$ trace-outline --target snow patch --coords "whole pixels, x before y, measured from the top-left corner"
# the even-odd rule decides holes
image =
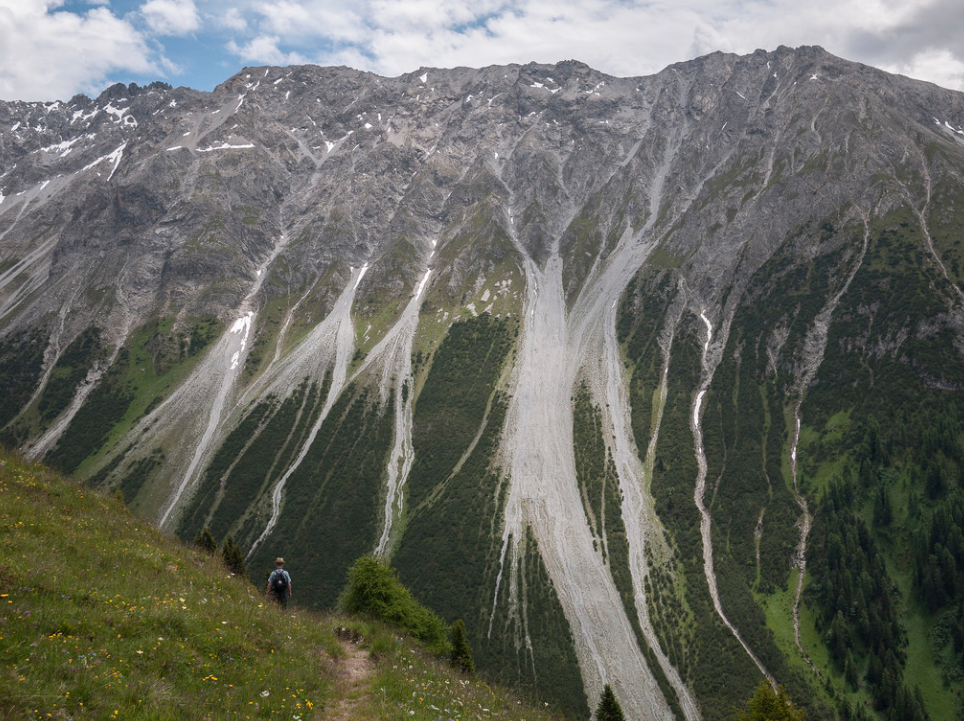
[[[234,145],[222,142],[221,146],[213,146],[205,148],[198,148],[196,152],[208,152],[231,149],[250,149],[256,146],[253,144],[240,144]]]
[[[705,390],[700,390],[697,395],[696,401],[694,406],[693,415],[693,423],[697,425],[699,424],[699,420],[700,410],[703,398],[706,392]]]
[[[183,148],[184,147],[179,145],[177,146],[173,146],[166,149],[168,151],[173,151],[178,150]]]
[[[71,125],[79,119],[87,121],[94,117],[101,110],[96,109],[89,114],[84,114],[82,110],[75,111],[72,116],[71,121]]]
[[[423,84],[427,82],[428,77],[427,73],[422,74],[424,75],[419,76],[419,79]]]
[[[415,298],[419,298],[427,284],[431,274],[431,269],[428,269],[416,289]]]
[[[956,128],[947,121],[944,121],[944,125],[953,132],[964,136],[964,129]]]
[[[704,345],[704,355],[707,353],[712,339],[713,329],[712,325],[710,321],[706,316],[704,311],[701,310],[700,317],[704,322],[707,328],[707,337],[706,341]]]
[[[130,110],[126,108],[115,108],[110,102],[103,109],[103,111],[108,113],[116,118],[114,121],[115,123],[123,121],[124,115]]]
[[[358,277],[357,276],[354,286],[356,290],[369,267],[369,263],[365,263],[360,270]],[[354,270],[352,267],[352,271]],[[369,328],[371,327],[369,324]]]
[[[252,323],[253,312],[249,311],[247,314],[236,320],[228,332],[235,334],[241,334],[241,344],[239,350],[232,355],[230,369],[234,370],[238,367],[241,354],[245,349]]]
[[[66,141],[41,148],[33,152],[61,152],[61,157],[65,157],[69,153],[73,146],[83,138],[81,136],[69,141]]]
[[[127,142],[125,142],[110,154],[101,157],[91,163],[83,168],[84,172],[94,167],[105,160],[112,160],[114,164],[108,179],[110,180],[117,168],[121,160],[124,149],[126,148]]]

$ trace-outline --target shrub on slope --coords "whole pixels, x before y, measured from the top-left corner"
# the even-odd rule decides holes
[[[451,648],[447,639],[448,629],[437,615],[417,602],[397,578],[393,570],[384,563],[374,558],[366,556],[356,560],[350,568],[348,590],[342,604],[345,611],[351,614],[364,615],[374,619],[395,625],[423,642],[432,650],[440,654],[449,652]]]

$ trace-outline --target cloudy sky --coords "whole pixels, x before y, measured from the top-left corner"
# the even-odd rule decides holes
[[[610,74],[628,76],[654,73],[669,64],[717,50],[740,53],[783,45],[819,44],[836,55],[964,91],[964,11],[961,0],[0,0],[0,99],[48,100],[67,99],[79,92],[95,95],[112,82],[144,84],[157,79],[206,91],[247,65],[310,63],[345,65],[393,76],[423,67],[477,66],[576,59]]]

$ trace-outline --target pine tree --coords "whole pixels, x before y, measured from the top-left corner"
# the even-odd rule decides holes
[[[217,544],[209,527],[205,526],[197,534],[193,542],[194,546],[199,549],[207,552],[213,554],[217,552]]]
[[[738,711],[735,721],[804,721],[804,712],[793,704],[783,686],[778,686],[775,691],[767,680],[762,680],[753,697],[746,702],[743,709]]]
[[[889,526],[893,519],[893,511],[888,489],[882,482],[878,487],[877,493],[875,499],[873,515],[875,526]]]
[[[856,690],[859,680],[857,669],[851,652],[848,648],[846,655],[844,666],[844,673],[845,679],[852,689]]]
[[[240,577],[246,575],[246,568],[244,562],[244,557],[240,547],[236,544],[231,535],[229,535],[222,546],[221,553],[221,558],[229,570]]]
[[[464,673],[470,674],[474,674],[475,669],[470,646],[467,639],[465,628],[463,621],[459,619],[453,625],[451,632],[452,644],[452,650],[450,660],[451,667],[458,669]]]
[[[621,709],[609,684],[606,684],[596,710],[596,721],[626,721]]]

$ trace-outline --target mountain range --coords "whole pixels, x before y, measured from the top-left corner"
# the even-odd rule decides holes
[[[814,46],[741,56],[714,53],[638,79],[609,77],[578,62],[418,71],[392,79],[340,67],[247,68],[208,93],[158,83],[47,103],[0,102],[0,434],[5,443],[102,488],[118,488],[136,514],[189,540],[205,527],[240,544],[255,579],[283,554],[305,604],[334,606],[353,560],[366,553],[387,559],[415,596],[449,621],[463,618],[479,667],[582,719],[610,683],[628,719],[725,719],[763,679],[785,686],[811,718],[953,719],[961,715],[964,686],[964,448],[960,431],[964,365],[964,95],[839,59]]]

